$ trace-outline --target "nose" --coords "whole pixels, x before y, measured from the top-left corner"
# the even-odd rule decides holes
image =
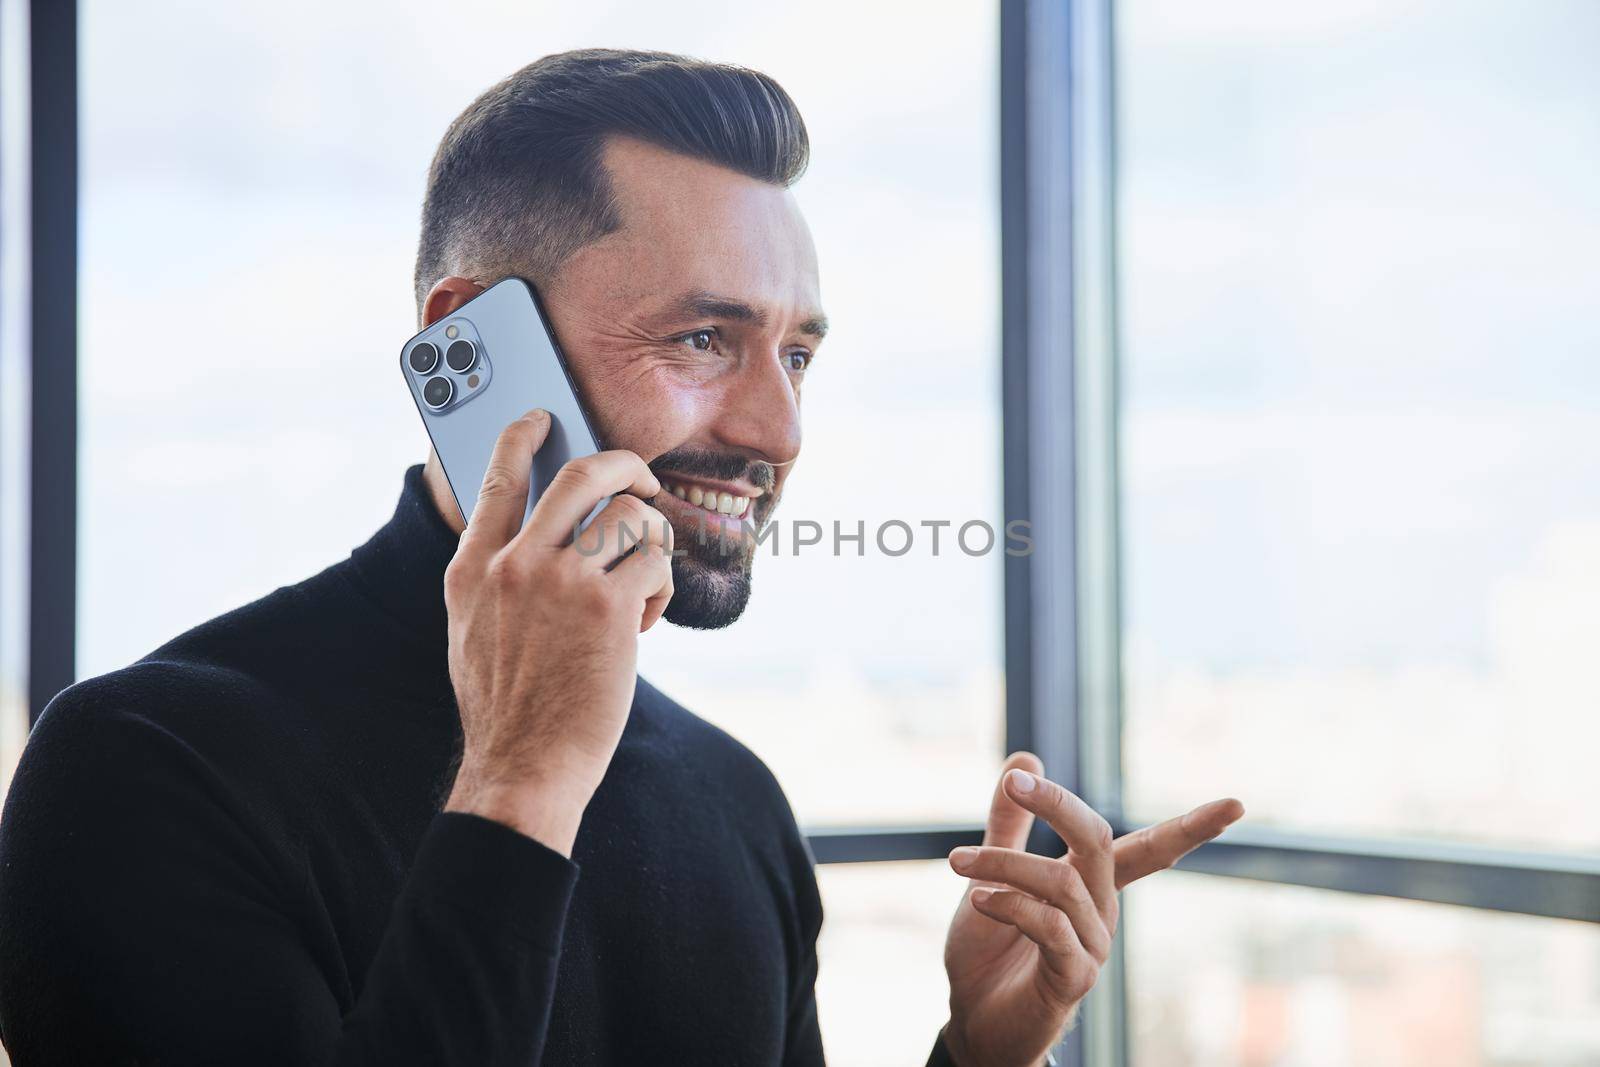
[[[772,349],[757,357],[743,360],[735,373],[728,375],[712,433],[719,443],[731,449],[775,465],[787,464],[797,458],[801,443],[799,400],[794,381],[783,367],[778,350]]]

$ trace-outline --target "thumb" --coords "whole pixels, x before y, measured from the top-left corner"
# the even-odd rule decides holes
[[[1019,769],[1037,775],[1043,774],[1042,762],[1031,752],[1019,751],[1008,757],[1004,764],[994,792],[984,834],[983,845],[1024,850],[1035,816],[1014,802],[1004,791],[1004,777],[1011,769]]]

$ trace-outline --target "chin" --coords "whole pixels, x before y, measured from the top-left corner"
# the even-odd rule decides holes
[[[695,552],[674,561],[672,565],[674,592],[663,616],[670,623],[692,629],[714,630],[728,627],[743,614],[752,591],[751,558],[730,557],[707,560],[698,558]]]

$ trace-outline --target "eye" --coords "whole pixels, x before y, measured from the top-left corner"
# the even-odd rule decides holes
[[[798,373],[803,372],[808,368],[813,358],[813,353],[803,349],[797,349],[784,354],[783,358],[785,365],[789,371]]]
[[[717,334],[715,329],[706,328],[681,336],[680,341],[699,351],[712,351]]]

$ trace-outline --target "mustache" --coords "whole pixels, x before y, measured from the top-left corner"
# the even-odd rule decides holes
[[[776,477],[775,465],[735,454],[683,447],[666,452],[648,464],[652,472],[659,476],[672,473],[723,481],[746,480],[769,495],[774,488]]]

